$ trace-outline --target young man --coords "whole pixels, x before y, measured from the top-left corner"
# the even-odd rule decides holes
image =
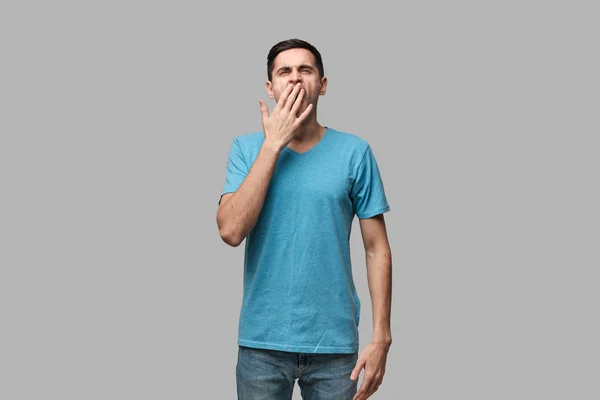
[[[383,214],[390,210],[376,160],[368,142],[358,136],[321,125],[317,120],[317,105],[319,96],[325,95],[327,86],[321,55],[314,46],[302,40],[293,39],[280,42],[272,47],[267,57],[267,94],[277,102],[271,113],[264,102],[260,101],[263,131],[235,137],[230,148],[225,183],[219,203],[217,222],[221,237],[228,244],[237,248],[245,238],[244,284],[238,336],[237,390],[239,399],[291,399],[296,378],[304,399],[366,400],[382,383],[391,338],[390,320],[391,302],[391,254]],[[349,243],[352,222],[355,214],[359,219],[366,255],[367,274],[373,312],[373,336],[371,342],[358,355],[360,303],[353,281]],[[359,391],[357,387],[359,374],[364,367],[364,379]]]

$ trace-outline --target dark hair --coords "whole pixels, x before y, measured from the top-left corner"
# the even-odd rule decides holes
[[[319,72],[321,79],[324,75],[324,70],[322,58],[320,52],[311,44],[303,40],[297,39],[288,39],[275,44],[270,50],[267,57],[267,72],[268,80],[272,81],[272,74],[274,67],[274,61],[278,54],[286,50],[297,48],[302,48],[310,51],[314,55],[316,66]]]

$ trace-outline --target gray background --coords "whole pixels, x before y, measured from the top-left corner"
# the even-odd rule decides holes
[[[315,44],[323,54],[330,89],[319,105],[320,123],[360,135],[370,142],[379,163],[392,212],[385,214],[393,253],[393,337],[384,382],[373,399],[599,399],[600,358],[598,312],[599,222],[598,159],[599,109],[598,12],[591,1],[412,2],[389,5],[372,1],[363,6],[326,2],[262,2],[201,4],[197,2],[14,2],[0,5],[1,74],[0,211],[0,399],[234,399],[237,321],[241,299],[243,247],[231,248],[219,239],[215,216],[232,137],[261,129],[258,99],[268,100],[264,87],[267,49],[280,40],[298,36]],[[363,306],[360,330],[362,349],[370,339],[372,320],[361,237],[356,219],[352,239],[354,275]]]

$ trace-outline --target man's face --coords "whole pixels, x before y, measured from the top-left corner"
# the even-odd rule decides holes
[[[278,54],[274,61],[274,66],[272,74],[272,80],[266,82],[266,88],[270,98],[274,99],[277,102],[289,83],[296,84],[298,82],[305,91],[301,106],[297,114],[302,113],[309,104],[313,103],[313,109],[316,109],[318,97],[326,93],[327,78],[319,76],[319,72],[316,66],[313,54],[308,50],[300,48],[292,49],[286,50]]]

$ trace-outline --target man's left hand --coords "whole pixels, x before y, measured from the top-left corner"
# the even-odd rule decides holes
[[[360,353],[355,367],[351,374],[350,379],[354,380],[358,378],[362,369],[365,371],[363,381],[353,400],[366,400],[376,391],[377,391],[383,380],[387,358],[387,354],[389,350],[389,345],[382,344],[371,342]]]

